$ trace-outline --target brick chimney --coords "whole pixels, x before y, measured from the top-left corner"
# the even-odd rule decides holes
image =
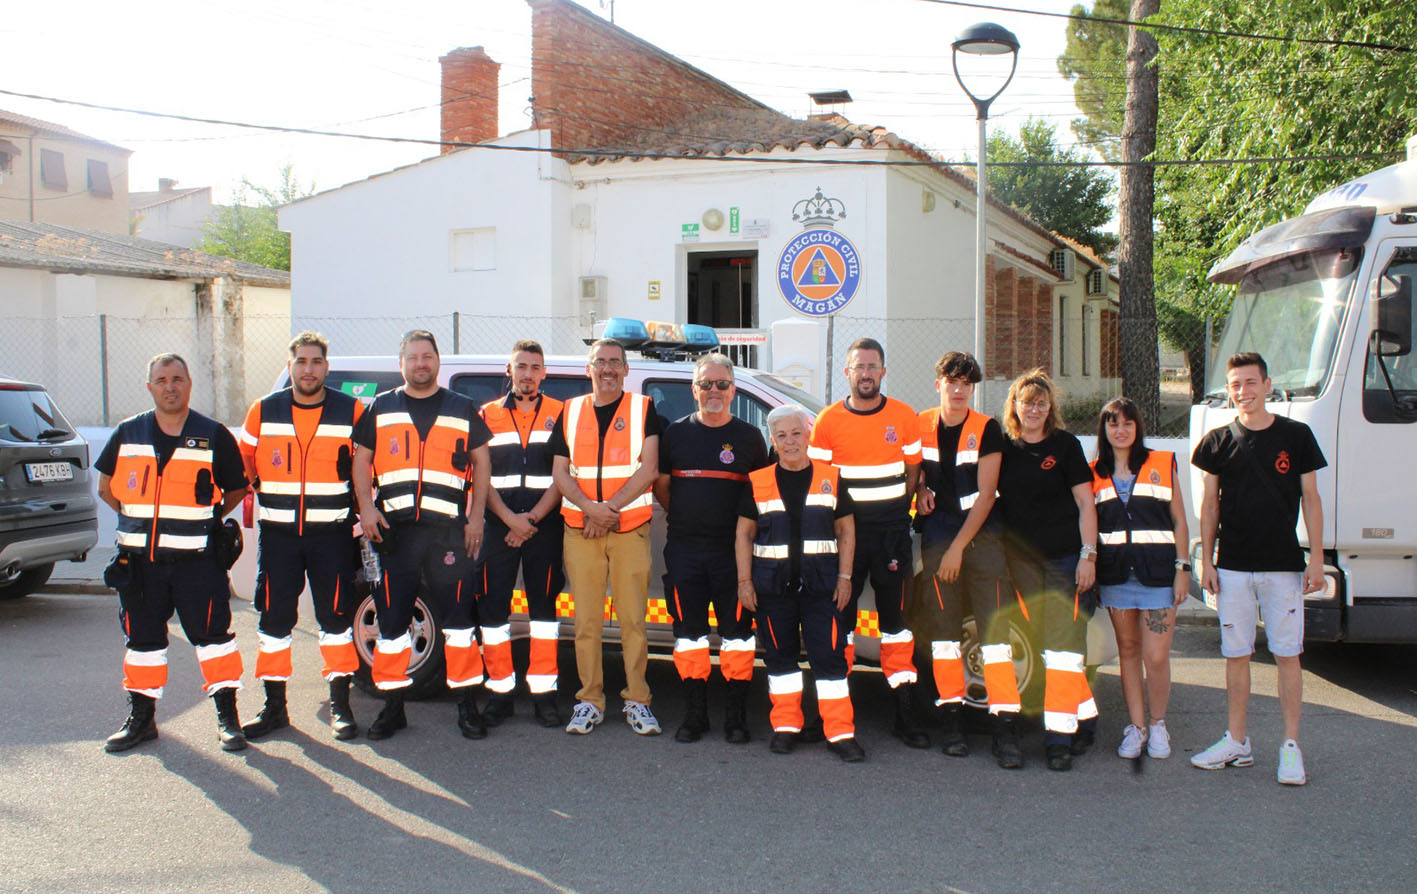
[[[500,65],[488,56],[482,46],[458,48],[439,58],[442,67],[441,110],[441,139],[445,142],[477,143],[498,137],[498,81]],[[444,146],[441,152],[446,153],[456,147]]]

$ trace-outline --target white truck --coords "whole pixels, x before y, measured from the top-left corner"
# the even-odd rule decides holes
[[[1257,351],[1266,359],[1274,390],[1269,399],[1271,411],[1309,424],[1329,464],[1316,475],[1324,511],[1322,544],[1309,544],[1301,523],[1298,534],[1305,548],[1323,550],[1326,572],[1325,590],[1305,598],[1306,639],[1323,641],[1417,642],[1417,432],[1417,358],[1413,358],[1413,284],[1417,276],[1417,135],[1407,141],[1407,159],[1333,188],[1313,199],[1302,215],[1260,230],[1210,270],[1210,282],[1238,285],[1234,305],[1220,337],[1204,400],[1190,411],[1190,443],[1236,417],[1224,394],[1225,358],[1238,351]],[[1191,505],[1199,506],[1202,473],[1191,467]],[[1199,568],[1199,539],[1194,539],[1191,554]]]

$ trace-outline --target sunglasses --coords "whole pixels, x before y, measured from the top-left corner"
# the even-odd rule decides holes
[[[733,387],[734,383],[728,380],[713,380],[711,381],[698,381],[693,384],[701,390],[710,390],[715,389],[721,391],[726,391]]]

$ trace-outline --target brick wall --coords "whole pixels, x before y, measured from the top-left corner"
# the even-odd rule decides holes
[[[985,376],[1012,378],[1037,366],[1051,371],[1053,360],[1053,291],[1050,285],[1012,266],[995,266],[993,256],[986,258],[986,292],[985,311],[987,347]]]
[[[499,134],[498,119],[498,81],[500,65],[488,56],[481,46],[458,48],[439,58],[442,69],[441,106],[441,139],[445,142],[477,143],[496,138]],[[449,152],[456,147],[442,146],[442,152]]]
[[[1104,308],[1099,315],[1099,375],[1103,377],[1121,377],[1120,342],[1120,322],[1118,313]]]
[[[532,75],[534,127],[551,130],[553,145],[562,149],[620,146],[640,142],[665,130],[677,131],[707,110],[739,109],[761,111],[766,108],[735,89],[566,0],[526,0],[533,9]]]

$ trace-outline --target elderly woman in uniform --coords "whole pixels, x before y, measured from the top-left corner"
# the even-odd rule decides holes
[[[854,736],[854,717],[847,684],[846,635],[838,614],[850,599],[855,536],[850,498],[840,486],[836,467],[807,457],[811,417],[798,405],[774,408],[766,420],[778,463],[753,472],[740,504],[736,541],[738,599],[748,610],[757,612],[758,639],[764,648],[771,704],[770,718],[774,731],[769,748],[775,753],[788,754],[799,741],[804,725],[802,706],[803,675],[798,660],[804,643],[814,676],[818,704],[829,749],[845,762],[860,762],[866,755]]]

